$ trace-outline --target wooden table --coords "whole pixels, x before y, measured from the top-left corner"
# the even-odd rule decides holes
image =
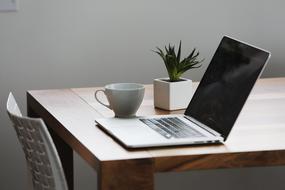
[[[154,190],[154,172],[184,171],[195,169],[210,169],[243,167],[264,166],[276,166],[285,164],[285,78],[273,78],[271,79],[259,79],[235,125],[231,134],[225,144],[220,145],[194,146],[186,146],[162,148],[154,148],[135,150],[128,150],[124,148],[95,125],[94,120],[100,117],[113,116],[112,112],[95,101],[93,95],[96,88],[81,88],[69,89],[28,91],[27,95],[28,115],[32,117],[39,117],[43,118],[49,128],[61,158],[70,190],[73,190],[73,149],[94,168],[98,173],[98,190]],[[145,98],[138,112],[139,115],[183,113],[183,110],[174,112],[170,112],[154,109],[152,99],[153,97],[151,85],[146,85],[146,91]]]

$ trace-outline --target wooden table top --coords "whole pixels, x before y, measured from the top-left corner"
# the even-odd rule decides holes
[[[119,144],[112,138],[96,126],[94,120],[101,117],[113,117],[112,111],[99,104],[94,98],[94,93],[97,88],[80,88],[49,90],[40,90],[28,91],[27,95],[28,101],[28,106],[32,109],[36,110],[49,126],[53,128],[67,143],[95,168],[102,162],[121,160],[144,159],[151,159],[154,163],[155,171],[182,171],[190,169],[217,168],[269,165],[278,165],[285,164],[285,78],[271,78],[267,79],[259,79],[245,105],[228,139],[225,144],[215,145],[191,146],[179,146],[163,148],[148,148],[136,150],[127,150]],[[176,113],[183,113],[184,110],[171,112],[155,109],[153,105],[153,96],[152,85],[146,85],[146,91],[144,100],[138,112],[138,115],[169,114]],[[194,83],[195,89],[198,83]]]

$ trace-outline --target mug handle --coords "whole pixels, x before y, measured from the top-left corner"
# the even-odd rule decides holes
[[[101,104],[106,107],[110,109],[111,109],[111,106],[103,103],[102,100],[101,102],[97,96],[97,95],[99,92],[103,92],[106,97],[106,94],[104,90],[98,89],[100,90],[96,90],[94,95],[96,100]]]

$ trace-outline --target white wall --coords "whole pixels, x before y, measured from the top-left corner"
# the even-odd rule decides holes
[[[5,102],[9,91],[13,91],[22,108],[25,109],[25,91],[29,89],[63,88],[72,87],[97,86],[116,81],[128,81],[144,83],[151,83],[153,78],[166,76],[166,71],[160,59],[150,51],[157,46],[162,46],[170,42],[177,44],[181,39],[184,53],[188,53],[193,47],[197,47],[206,60],[199,70],[188,72],[185,76],[199,81],[206,68],[223,34],[227,34],[272,51],[272,57],[262,77],[279,76],[285,76],[285,67],[283,63],[285,39],[285,14],[284,10],[285,2],[281,0],[238,0],[218,0],[214,1],[198,0],[146,0],[142,1],[124,0],[19,0],[20,8],[19,12],[0,13],[0,120],[1,124],[0,131],[0,169],[1,189],[22,189],[25,184],[25,164],[21,150],[5,113]],[[274,168],[244,169],[209,171],[195,171],[175,175],[171,173],[157,175],[157,189],[189,189],[189,186],[196,190],[198,185],[202,183],[203,188],[212,187],[215,181],[214,189],[259,189],[268,189],[272,186],[276,189],[284,189],[285,185],[279,176],[285,176],[284,166]],[[85,162],[76,156],[76,182],[78,189],[84,184],[91,184],[84,189],[95,189],[94,173]],[[206,184],[202,178],[206,178]]]

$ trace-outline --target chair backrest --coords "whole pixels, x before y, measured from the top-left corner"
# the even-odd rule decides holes
[[[67,185],[61,162],[60,161],[57,151],[50,135],[45,124],[42,119],[38,118],[31,118],[22,116],[21,112],[15,100],[14,96],[10,92],[7,102],[7,112],[12,122],[17,134],[19,140],[22,146],[30,173],[32,178],[33,186],[35,190],[68,190]]]

